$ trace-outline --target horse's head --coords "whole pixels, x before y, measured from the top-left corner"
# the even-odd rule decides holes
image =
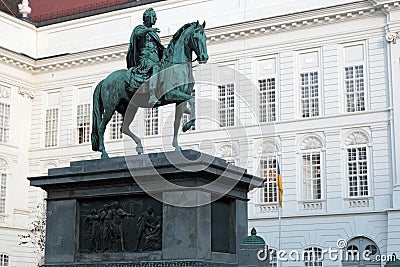
[[[200,64],[205,63],[208,61],[208,56],[206,42],[206,36],[204,31],[205,25],[205,21],[200,25],[198,20],[194,25],[194,29],[191,35],[189,43],[190,48],[194,51],[197,57],[197,60]]]

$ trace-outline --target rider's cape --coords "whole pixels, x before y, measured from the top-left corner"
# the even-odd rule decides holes
[[[139,58],[140,54],[139,39],[136,34],[140,31],[144,31],[148,28],[144,25],[137,25],[132,32],[130,39],[130,44],[128,50],[127,56],[126,57],[127,69],[134,67],[139,65]],[[158,35],[152,32],[149,32],[150,36],[154,39],[158,47],[159,51],[158,52],[160,60],[162,57],[163,52],[164,48],[162,44]]]

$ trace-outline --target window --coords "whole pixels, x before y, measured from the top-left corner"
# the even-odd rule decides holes
[[[146,136],[157,135],[158,133],[158,107],[154,108],[149,108],[145,109],[145,134]]]
[[[368,137],[364,133],[360,132],[355,132],[347,136],[346,142],[346,147],[347,169],[349,197],[361,197],[369,195],[368,172],[368,147],[367,149]]]
[[[263,189],[262,202],[269,203],[277,203],[278,198],[278,194],[276,180],[277,169],[276,161],[276,157],[275,156],[271,156],[260,160],[260,167],[261,177],[264,178],[264,185]]]
[[[363,65],[345,67],[345,77],[346,99],[346,112],[364,111],[365,109],[364,83],[364,76]]]
[[[5,143],[9,142],[8,141],[9,135],[9,130],[10,110],[10,105],[3,103],[0,102],[0,142]]]
[[[303,255],[305,267],[312,267],[319,266],[323,266],[322,264],[323,258],[322,249],[317,247],[310,247],[305,249],[304,250]]]
[[[343,64],[344,78],[345,112],[351,112],[364,111],[366,107],[365,72],[365,67],[364,44],[353,44],[351,45],[347,45],[343,47]]]
[[[322,149],[322,143],[317,137],[311,136],[303,139],[301,146],[300,164],[302,188],[302,196],[304,201],[318,200],[322,199],[322,193],[323,188],[322,183],[322,163],[321,159]]]
[[[258,81],[259,87],[259,110],[260,122],[271,122],[276,121],[276,103],[275,78],[271,78],[267,79],[263,79]]]
[[[320,50],[311,50],[299,53],[298,57],[299,87],[298,93],[299,97],[299,117],[304,118],[320,116],[321,108],[320,100],[321,96],[320,85],[321,85],[320,78],[320,70],[321,66],[320,61]]]
[[[319,152],[314,152],[310,153],[302,153],[302,167],[303,193],[303,200],[317,200],[321,199],[322,195],[321,176],[321,161]]]
[[[0,266],[9,266],[9,256],[5,254],[0,254]]]
[[[270,267],[275,267],[279,266],[277,264],[277,250],[273,248],[269,248],[270,258]]]
[[[109,124],[110,128],[110,138],[111,140],[115,140],[122,139],[123,137],[122,130],[121,130],[123,122],[123,117],[120,113],[116,112],[115,112],[112,117]]]
[[[48,147],[57,146],[58,142],[58,108],[57,108],[46,109],[45,133],[45,147]]]
[[[348,168],[349,190],[350,197],[361,196],[368,196],[368,190],[367,155],[366,147],[358,147],[356,148],[348,148],[347,150]]]
[[[360,236],[353,238],[347,242],[346,253],[342,260],[342,266],[346,266],[350,267],[355,266],[366,266],[370,267],[377,266],[381,266],[381,261],[376,258],[381,256],[380,251],[378,247],[375,242],[363,236]],[[388,257],[388,261],[391,261],[390,254]],[[390,266],[389,264],[385,266]]]
[[[90,104],[82,104],[77,106],[77,126],[78,142],[79,144],[86,143],[90,141]]]
[[[301,111],[302,117],[310,117],[319,116],[319,97],[318,90],[319,92],[318,85],[318,72],[312,72],[308,73],[300,73],[301,81],[301,86],[300,84],[301,92]]]
[[[219,102],[219,109],[220,127],[223,127],[234,126],[235,122],[234,115],[235,110],[234,91],[234,84],[228,84],[224,85],[218,86],[219,98],[218,96]]]
[[[4,214],[5,212],[6,194],[6,189],[7,175],[5,171],[0,170],[0,214]]]

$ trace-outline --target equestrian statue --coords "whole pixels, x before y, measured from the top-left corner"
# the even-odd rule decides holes
[[[129,49],[126,57],[127,69],[118,70],[111,73],[96,86],[93,96],[93,115],[91,139],[92,143],[92,150],[101,152],[101,158],[108,158],[104,143],[104,133],[107,125],[116,110],[125,118],[121,131],[132,138],[136,145],[136,151],[140,154],[144,153],[141,139],[132,132],[129,127],[135,116],[139,107],[146,108],[154,108],[169,104],[175,104],[175,110],[174,133],[172,145],[176,150],[181,150],[178,141],[178,133],[183,113],[189,114],[189,119],[183,126],[182,131],[187,131],[195,122],[195,102],[192,93],[194,85],[194,80],[192,68],[192,63],[197,60],[201,64],[207,62],[208,58],[206,43],[206,36],[204,31],[205,25],[198,22],[188,23],[181,27],[173,36],[166,49],[161,43],[158,35],[159,29],[152,27],[157,19],[155,11],[150,7],[143,13],[143,25],[136,26],[131,34]],[[196,55],[196,59],[192,60],[193,51]]]

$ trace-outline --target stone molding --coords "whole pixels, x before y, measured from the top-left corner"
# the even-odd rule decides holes
[[[259,205],[259,212],[262,213],[266,213],[277,212],[278,208],[276,203],[264,203]]]
[[[0,171],[6,171],[8,170],[8,166],[7,162],[3,159],[0,159]]]
[[[18,93],[22,96],[32,99],[35,97],[35,91],[32,90],[27,88],[21,87],[18,88]]]
[[[301,150],[316,149],[321,148],[323,147],[322,143],[319,138],[318,138],[314,136],[311,136],[304,138],[301,144],[300,148]]]
[[[356,131],[358,132],[354,132],[348,135],[345,142],[346,146],[354,145],[367,144],[368,144],[368,137],[367,135],[360,131]]]
[[[5,86],[0,85],[0,98],[9,99],[10,99],[10,88]]]

